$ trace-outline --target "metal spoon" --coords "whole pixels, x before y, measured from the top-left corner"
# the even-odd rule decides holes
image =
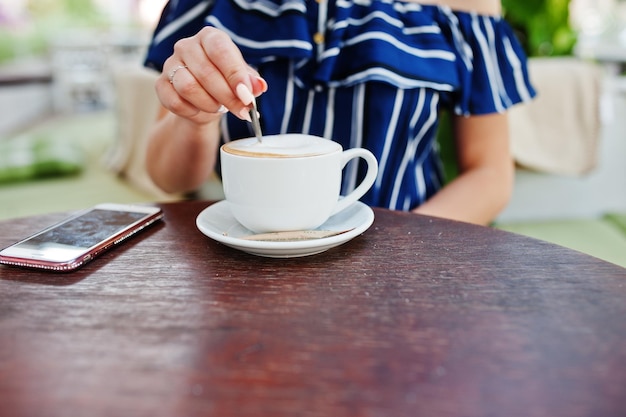
[[[257,107],[256,100],[252,100],[252,107],[250,110],[250,114],[252,122],[253,129],[256,136],[259,142],[262,142],[262,133],[259,120],[259,113],[257,109]]]

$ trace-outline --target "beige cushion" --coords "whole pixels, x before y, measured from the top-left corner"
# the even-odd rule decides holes
[[[114,69],[114,80],[116,99],[117,139],[116,144],[106,158],[106,162],[108,167],[123,176],[135,187],[154,196],[157,200],[167,200],[181,198],[182,195],[166,193],[154,184],[147,172],[145,162],[148,132],[155,123],[159,108],[159,103],[154,86],[158,73],[133,64],[122,64]]]
[[[545,173],[569,175],[579,175],[587,173],[596,167],[601,124],[600,115],[601,71],[597,65],[574,57],[533,58],[529,60],[530,79],[539,94],[533,102],[513,107],[509,113],[512,153],[518,164]]]

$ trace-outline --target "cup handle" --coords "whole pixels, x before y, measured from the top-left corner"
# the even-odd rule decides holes
[[[361,183],[350,193],[339,200],[331,215],[337,214],[338,213],[357,201],[369,190],[374,183],[378,173],[378,163],[374,155],[368,150],[361,148],[354,148],[343,151],[342,156],[342,170],[350,160],[357,158],[361,158],[365,160],[367,164],[367,172]]]

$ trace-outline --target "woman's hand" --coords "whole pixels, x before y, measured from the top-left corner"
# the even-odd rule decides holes
[[[196,190],[213,172],[220,139],[219,122],[226,108],[243,120],[249,120],[249,107],[255,97],[267,90],[267,84],[244,60],[238,48],[224,32],[212,27],[205,27],[194,36],[180,40],[175,45],[173,55],[165,61],[162,75],[157,79],[155,88],[162,107],[159,119],[149,134],[146,156],[146,168],[153,182],[168,194]]]
[[[163,106],[172,113],[197,124],[205,124],[219,118],[223,112],[229,111],[244,120],[249,120],[249,107],[254,98],[267,90],[267,84],[254,69],[247,65],[237,47],[226,33],[212,27],[205,27],[194,36],[179,40],[175,45],[173,55],[165,61],[162,73],[156,83],[157,95]]]

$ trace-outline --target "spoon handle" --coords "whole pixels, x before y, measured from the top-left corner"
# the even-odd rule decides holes
[[[253,129],[256,136],[259,142],[262,142],[262,133],[259,120],[259,113],[257,107],[256,100],[252,100],[252,107],[250,110],[250,114],[252,122]]]

